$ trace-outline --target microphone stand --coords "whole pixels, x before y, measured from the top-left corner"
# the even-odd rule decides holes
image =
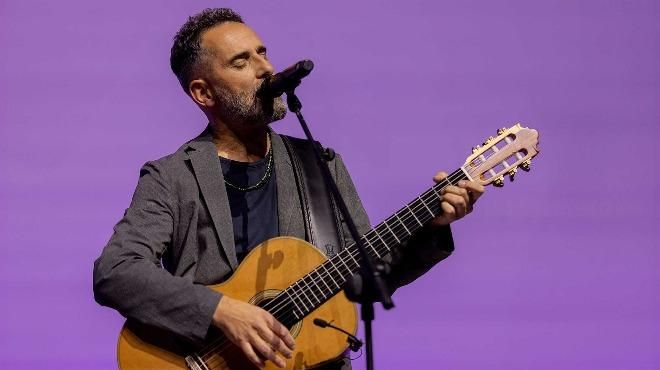
[[[331,175],[326,157],[321,151],[320,145],[317,145],[301,112],[302,105],[295,93],[296,85],[286,91],[288,109],[295,114],[308,140],[314,149],[315,157],[323,175],[324,180],[336,202],[344,218],[350,233],[357,246],[361,259],[359,278],[361,278],[361,283],[349,280],[345,289],[347,296],[353,301],[361,304],[361,317],[364,323],[365,333],[367,370],[374,370],[373,355],[372,322],[375,318],[373,304],[380,301],[385,309],[391,309],[394,305],[382,275],[386,270],[382,264],[374,264],[363,243],[360,235],[334,180]]]

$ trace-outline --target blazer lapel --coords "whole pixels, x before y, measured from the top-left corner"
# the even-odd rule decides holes
[[[187,151],[204,201],[209,211],[218,238],[230,264],[231,268],[235,270],[238,265],[235,248],[232,221],[227,194],[225,188],[223,175],[217,157],[217,150],[208,129],[187,145],[194,150]]]
[[[290,158],[286,148],[279,135],[271,131],[271,142],[272,142],[277,184],[278,208],[279,234],[294,236],[301,238],[305,238],[304,225],[299,222],[291,222],[300,218],[296,216],[296,212],[301,213],[300,208],[300,201],[297,187]]]

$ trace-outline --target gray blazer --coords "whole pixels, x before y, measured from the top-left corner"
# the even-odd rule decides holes
[[[130,205],[114,229],[114,233],[94,265],[94,296],[99,304],[116,309],[124,316],[142,324],[166,330],[184,338],[193,343],[202,343],[207,336],[215,309],[223,295],[204,286],[225,281],[238,266],[235,249],[231,216],[222,173],[217,156],[217,151],[208,128],[198,137],[186,143],[173,154],[145,164],[140,171],[140,177]],[[409,241],[410,246],[393,261],[393,274],[389,281],[392,289],[410,282],[451,253],[453,245],[450,229],[446,227],[439,230],[424,230]],[[279,234],[305,239],[305,231],[299,196],[290,159],[279,135],[272,133],[272,143],[277,183]],[[341,158],[338,154],[330,164],[331,171],[361,233],[371,229],[369,221]],[[344,232],[345,241],[351,242],[348,232]]]

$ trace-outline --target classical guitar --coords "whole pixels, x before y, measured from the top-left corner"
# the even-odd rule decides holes
[[[323,329],[313,324],[313,318],[332,320],[333,324],[354,334],[357,328],[357,316],[355,306],[344,296],[342,288],[347,279],[359,270],[360,257],[354,244],[328,259],[313,246],[302,240],[289,237],[279,237],[264,242],[251,251],[228,281],[209,287],[235,298],[260,306],[289,328],[296,341],[296,349],[292,359],[287,362],[287,369],[306,369],[337,359],[347,348],[346,336],[338,331]],[[504,175],[513,179],[519,167],[528,172],[531,158],[538,154],[538,131],[516,125],[510,128],[498,130],[498,135],[490,138],[480,146],[475,147],[463,165],[440,183],[436,184],[361,237],[373,257],[382,258],[440,212],[438,196],[443,188],[464,179],[475,180],[485,185],[504,186]],[[254,368],[241,350],[220,334],[200,348],[188,349],[166,334],[132,327],[127,323],[121,331],[118,343],[118,361],[120,369],[150,369],[233,370]],[[275,364],[267,362],[266,369],[276,369]]]

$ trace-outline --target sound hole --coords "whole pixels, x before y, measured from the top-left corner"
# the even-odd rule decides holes
[[[286,325],[293,337],[296,338],[300,332],[302,327],[302,320],[292,323],[291,320],[285,319],[292,316],[293,308],[288,305],[284,308],[278,308],[278,312],[274,313],[264,307],[275,298],[282,291],[273,289],[270,289],[259,292],[249,300],[249,303],[265,309],[273,314],[282,324]]]

